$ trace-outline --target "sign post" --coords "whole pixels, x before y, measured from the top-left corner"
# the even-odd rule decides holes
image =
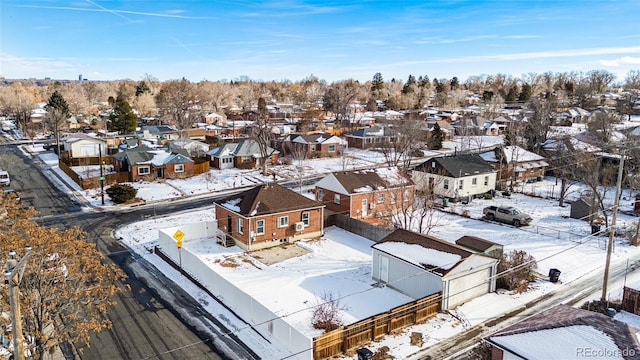
[[[174,234],[173,237],[176,241],[176,245],[178,250],[179,258],[179,264],[181,275],[182,273],[182,268],[181,253],[181,249],[183,245],[183,239],[185,235],[181,230],[177,230]]]

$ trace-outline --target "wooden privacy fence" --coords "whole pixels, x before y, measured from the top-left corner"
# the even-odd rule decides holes
[[[82,178],[74,171],[62,161],[59,161],[59,165],[60,169],[79,185],[83,190],[100,187],[99,177],[86,178]],[[117,183],[129,182],[130,180],[128,172],[118,172],[116,173],[111,173],[103,175],[105,179],[104,184],[106,186],[111,185]]]
[[[328,332],[313,339],[313,360],[320,360],[343,354],[353,354],[358,348],[371,342],[379,339],[388,334],[394,334],[411,325],[421,323],[436,315],[441,306],[441,293],[439,292],[392,309],[387,312],[375,315],[352,324]]]
[[[209,162],[205,160],[206,161],[198,162],[196,161],[194,165],[194,175],[196,175],[208,172],[210,168],[210,166]]]

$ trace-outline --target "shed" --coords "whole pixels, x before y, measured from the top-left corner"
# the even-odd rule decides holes
[[[495,290],[495,277],[498,260],[482,254],[474,253],[462,247],[434,237],[402,229],[398,229],[372,246],[373,253],[372,274],[373,279],[408,296],[418,299],[442,291],[442,309],[446,310],[451,309],[476,297]]]
[[[456,244],[472,251],[480,253],[499,259],[501,259],[503,254],[503,245],[486,240],[478,237],[465,235],[460,238],[455,242]]]
[[[571,203],[570,213],[570,217],[574,219],[578,219],[591,222],[593,216],[597,216],[592,209],[591,203],[588,199],[581,198]]]

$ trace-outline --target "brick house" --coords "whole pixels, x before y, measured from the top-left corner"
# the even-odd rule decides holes
[[[327,210],[347,215],[353,218],[361,219],[380,218],[388,216],[413,204],[414,186],[412,181],[397,167],[389,167],[370,170],[360,170],[341,172],[335,172],[327,175],[318,182],[315,187],[316,199],[327,205]]]
[[[322,236],[324,229],[323,224],[324,216],[324,205],[306,197],[294,191],[287,189],[276,183],[264,184],[234,195],[215,201],[215,212],[219,227],[228,237],[232,238],[236,245],[248,251],[261,249],[276,246],[282,243],[291,243],[302,239],[316,238]]]
[[[365,127],[355,131],[348,133],[344,135],[347,141],[349,147],[361,149],[366,149],[380,147],[382,144],[391,142],[395,136],[395,133],[392,128],[386,126],[384,127],[378,127],[375,126],[371,127]]]
[[[568,305],[560,304],[539,313],[504,329],[484,339],[491,345],[491,360],[522,359],[568,359],[597,358],[636,359],[640,351],[640,345],[637,335],[639,329],[600,313],[574,308]],[[607,356],[597,354],[612,354]]]
[[[541,179],[544,176],[546,169],[549,165],[544,157],[524,149],[518,146],[505,146],[498,147],[491,151],[480,154],[482,158],[497,170],[497,181],[529,181]]]
[[[300,156],[306,158],[329,157],[334,157],[342,154],[346,145],[346,141],[334,135],[320,133],[303,135],[299,134],[290,134],[283,140],[282,147],[283,153],[286,155]]]
[[[170,152],[163,150],[152,150],[145,146],[140,146],[135,148],[129,149],[113,155],[114,170],[117,172],[129,172],[129,181],[154,181],[157,179],[174,179],[190,177],[194,175],[194,161],[183,151],[174,151]]]

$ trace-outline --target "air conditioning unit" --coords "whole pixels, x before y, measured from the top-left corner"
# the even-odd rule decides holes
[[[375,202],[374,204],[373,202],[369,204],[369,208],[371,209],[375,209]]]
[[[305,226],[304,222],[297,222],[294,224],[295,230],[296,231],[300,231],[304,230],[304,224]]]

